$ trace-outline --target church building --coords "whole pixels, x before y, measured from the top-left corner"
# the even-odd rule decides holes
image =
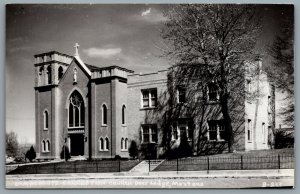
[[[224,128],[222,117],[210,112],[200,126],[199,117],[192,117],[186,112],[176,119],[166,121],[167,102],[170,97],[168,90],[168,73],[171,69],[145,74],[136,74],[131,70],[117,66],[98,67],[84,63],[78,55],[78,44],[76,44],[76,54],[72,56],[55,51],[35,55],[35,110],[36,142],[37,159],[59,159],[63,146],[68,146],[72,157],[81,156],[92,159],[113,158],[118,155],[123,158],[129,158],[128,150],[133,140],[138,146],[140,158],[147,157],[156,158],[163,155],[166,147],[162,142],[169,141],[168,147],[175,148],[179,146],[180,142],[184,137],[192,148],[199,146],[204,150],[209,147],[213,149],[226,145],[226,132]],[[245,97],[241,98],[243,100],[240,117],[241,124],[237,124],[238,121],[233,119],[233,128],[239,129],[233,149],[244,151],[270,148],[271,132],[275,122],[274,105],[275,96],[274,89],[266,79],[259,84],[245,74],[245,90],[251,91],[256,87],[263,88],[264,95],[250,103]],[[216,88],[210,86],[207,93],[210,107],[218,107],[218,92]],[[185,105],[188,88],[176,87],[176,103]],[[257,65],[261,66],[262,61],[257,61]],[[200,144],[200,140],[205,142],[205,146]],[[211,151],[203,151],[207,154]],[[266,76],[262,73],[261,77]]]

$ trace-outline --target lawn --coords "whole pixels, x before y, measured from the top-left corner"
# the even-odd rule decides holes
[[[115,160],[110,161],[108,160],[96,160],[94,161],[74,161],[54,163],[39,164],[27,165],[21,166],[16,169],[9,172],[8,174],[44,174],[67,173],[95,173],[100,172],[98,173],[111,172],[119,172],[128,171],[140,162],[136,160],[119,160],[121,161]]]
[[[232,153],[214,155],[206,156],[200,156],[187,158],[183,158],[176,160],[166,160],[153,171],[190,171],[217,170],[237,170],[272,169],[294,169],[294,149],[282,149],[280,150],[263,150],[246,152]]]

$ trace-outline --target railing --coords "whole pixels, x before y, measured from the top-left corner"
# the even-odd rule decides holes
[[[272,156],[255,156],[257,157],[249,156],[243,156],[221,157],[208,157],[188,158],[168,160],[165,161],[156,168],[155,167],[154,171],[199,171],[222,170],[251,170],[274,169],[294,169],[294,155],[274,155]]]
[[[128,171],[133,168],[133,167],[139,163],[139,161],[135,160],[97,160],[93,161],[74,161],[54,163],[40,164],[36,164],[20,166],[16,169],[11,171],[6,174],[52,174],[73,173],[94,173],[117,172],[121,172]]]
[[[234,156],[228,157],[206,156],[194,158],[188,158],[165,160],[157,166],[157,160],[145,160],[148,164],[149,171],[206,171],[208,172],[212,170],[252,170],[275,169],[294,169],[294,155],[273,155],[271,156]],[[130,170],[141,161],[135,160],[95,160],[93,161],[74,161],[54,163],[40,164],[24,165],[10,171],[6,174],[47,174],[70,173],[94,173],[117,172],[126,172]]]

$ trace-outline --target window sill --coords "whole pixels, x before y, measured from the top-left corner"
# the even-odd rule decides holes
[[[109,152],[109,150],[99,150],[99,152]]]
[[[127,125],[125,124],[120,125],[123,127],[127,127]]]
[[[106,124],[102,124],[101,127],[108,127],[108,125]]]
[[[45,129],[44,127],[43,131],[48,131],[48,128]]]
[[[68,129],[81,129],[85,127],[83,126],[78,126],[74,127],[68,127]]]
[[[121,150],[121,152],[128,152],[128,150]]]
[[[207,140],[210,142],[225,142],[225,140]]]
[[[156,109],[158,107],[144,107],[140,108],[140,110],[147,110]]]

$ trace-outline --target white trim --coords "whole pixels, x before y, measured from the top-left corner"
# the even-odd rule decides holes
[[[79,56],[74,56],[74,57],[79,63],[88,74],[90,76],[91,76],[91,72],[88,68],[83,62],[80,58]]]

